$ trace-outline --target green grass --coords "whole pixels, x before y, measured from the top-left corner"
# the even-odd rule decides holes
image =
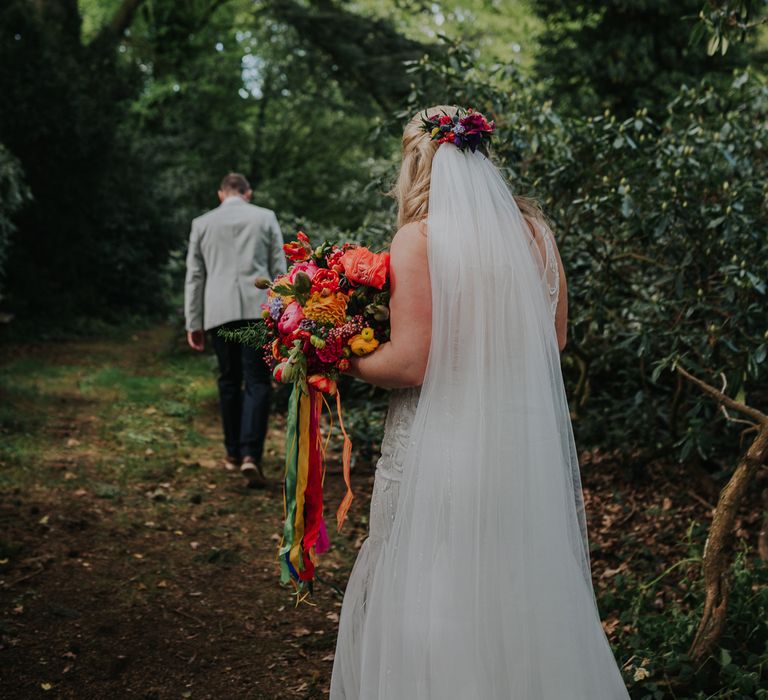
[[[170,479],[175,473],[183,451],[207,446],[212,441],[195,426],[195,418],[215,410],[216,386],[211,357],[201,357],[169,342],[167,328],[136,341],[134,334],[108,341],[76,341],[33,348],[30,354],[0,362],[0,489],[55,485],[76,490],[88,484],[83,474],[86,468],[97,474],[88,487],[99,499],[114,500],[124,494],[130,482],[151,479]]]

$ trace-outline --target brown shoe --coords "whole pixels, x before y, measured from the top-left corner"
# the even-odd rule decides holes
[[[240,467],[242,462],[240,458],[231,455],[227,455],[224,459],[223,462],[225,469],[229,471],[232,471]]]
[[[252,457],[246,456],[243,460],[240,470],[241,474],[247,479],[249,488],[265,488],[268,484],[267,478],[265,478],[259,465],[255,463]]]

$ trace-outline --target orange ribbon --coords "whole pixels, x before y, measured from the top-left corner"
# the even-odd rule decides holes
[[[346,493],[336,513],[337,525],[337,531],[341,531],[343,525],[354,496],[351,487],[351,463],[352,443],[345,429],[342,418],[340,393],[337,389],[336,396],[337,412],[340,428],[344,438],[344,443],[342,457],[343,477],[347,488]]]

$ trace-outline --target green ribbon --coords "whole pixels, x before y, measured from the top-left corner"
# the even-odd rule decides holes
[[[287,583],[292,579],[288,562],[289,554],[294,542],[295,532],[296,496],[296,489],[299,447],[298,422],[299,406],[301,395],[300,382],[294,384],[290,398],[286,426],[286,451],[284,492],[285,518],[283,534],[283,541],[279,550],[279,556],[281,571],[281,583]]]

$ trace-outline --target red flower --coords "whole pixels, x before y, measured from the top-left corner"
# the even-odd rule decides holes
[[[443,115],[439,117],[439,122],[440,126],[452,123],[452,119],[449,115]]]
[[[293,262],[303,261],[308,260],[312,253],[312,249],[309,242],[309,239],[304,232],[299,231],[297,234],[297,241],[291,242],[284,244],[283,248],[286,255]]]
[[[336,335],[330,335],[326,340],[325,346],[322,348],[317,348],[315,352],[318,359],[324,363],[334,363],[343,355],[343,344],[341,338]]]
[[[321,292],[324,290],[334,292],[338,290],[340,281],[339,275],[336,271],[331,269],[322,268],[317,271],[312,279],[312,292]]]
[[[323,393],[326,393],[330,395],[335,395],[337,390],[336,382],[325,375],[315,374],[308,377],[307,380],[308,384]]]
[[[340,261],[347,279],[354,284],[370,286],[380,289],[388,282],[390,257],[388,253],[377,254],[364,247],[355,247],[346,251]]]
[[[465,134],[469,135],[483,132],[492,133],[494,130],[494,125],[491,121],[490,124],[482,114],[475,112],[470,112],[468,115],[461,119],[459,123],[465,128]]]
[[[283,248],[288,259],[294,262],[307,260],[310,254],[297,242],[285,243]]]

